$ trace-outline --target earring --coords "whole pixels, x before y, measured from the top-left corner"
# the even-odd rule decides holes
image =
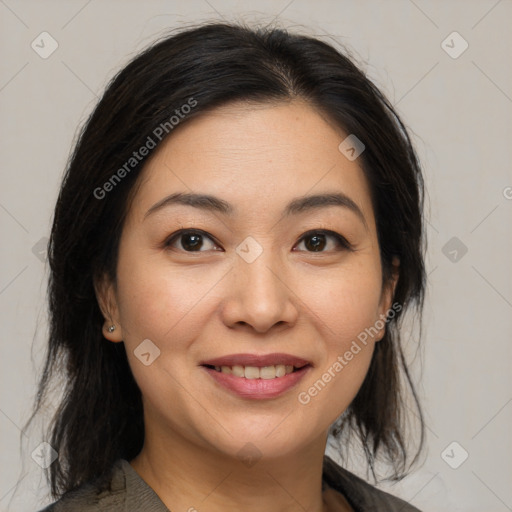
[[[115,328],[116,328],[115,325],[112,325],[108,327],[108,332],[110,333],[114,332]]]

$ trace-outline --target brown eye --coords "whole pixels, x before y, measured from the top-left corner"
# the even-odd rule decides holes
[[[350,250],[351,246],[347,240],[339,234],[332,231],[320,230],[322,231],[314,231],[306,233],[301,239],[299,243],[303,243],[307,252],[327,252],[330,250],[344,250],[342,249]],[[331,243],[328,243],[330,239]],[[326,248],[327,246],[327,250],[323,250]]]
[[[326,244],[325,235],[312,235],[314,236],[310,236],[305,239],[305,246],[308,250],[316,252],[321,251],[325,248]]]
[[[182,230],[175,233],[169,238],[165,244],[166,247],[176,250],[182,250],[186,252],[204,252],[217,247],[211,238],[203,232],[195,230]],[[208,243],[206,243],[206,249],[202,250],[205,245],[205,241],[209,241],[212,247],[208,247]]]

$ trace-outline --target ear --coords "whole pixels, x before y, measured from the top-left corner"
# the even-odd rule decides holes
[[[384,337],[386,329],[386,318],[392,308],[394,295],[400,272],[400,261],[398,257],[394,255],[392,262],[391,275],[383,287],[379,307],[379,317],[375,324],[379,329],[379,333],[375,336],[375,341],[379,341]],[[398,305],[399,309],[398,310],[402,309],[402,305]],[[380,329],[383,322],[384,326]]]
[[[115,290],[115,286],[107,275],[104,275],[99,278],[94,279],[94,285],[96,297],[101,311],[105,320],[102,329],[103,336],[107,339],[113,342],[119,342],[123,341],[122,329],[119,319],[119,310]],[[110,333],[109,329],[112,325],[116,328]]]

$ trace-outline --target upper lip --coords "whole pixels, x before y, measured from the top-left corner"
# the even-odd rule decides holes
[[[200,365],[221,366],[249,366],[260,367],[278,365],[292,365],[297,368],[300,368],[309,364],[310,362],[301,358],[289,354],[281,353],[275,353],[262,355],[245,353],[247,354],[233,354],[219,357],[203,361]]]

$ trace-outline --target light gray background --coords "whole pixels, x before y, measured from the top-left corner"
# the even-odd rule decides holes
[[[0,466],[0,510],[34,511],[48,502],[42,470],[29,456],[42,440],[39,430],[20,432],[28,416],[35,389],[35,371],[42,359],[47,325],[44,300],[47,272],[43,256],[33,254],[33,247],[49,233],[51,217],[62,174],[76,131],[115,72],[166,29],[204,20],[219,19],[269,22],[276,18],[282,26],[298,29],[348,46],[365,66],[370,76],[383,88],[414,133],[414,140],[424,166],[428,191],[428,262],[429,284],[425,314],[424,349],[415,360],[415,379],[423,379],[420,391],[426,410],[428,452],[422,467],[390,490],[425,511],[512,511],[512,437],[511,334],[512,320],[511,237],[512,193],[511,153],[512,103],[512,74],[510,64],[512,5],[511,0],[451,1],[391,0],[387,1],[323,0],[236,1],[232,0],[150,1],[46,1],[0,0],[0,35],[3,51],[0,61],[1,161],[0,216],[1,229],[0,312],[1,321]],[[56,51],[44,60],[30,45],[45,30],[59,43]],[[470,46],[457,58],[452,58],[441,45],[456,30]],[[453,53],[461,49],[462,41],[450,37],[444,47]],[[456,470],[449,467],[462,459],[464,449],[470,456]],[[457,237],[455,248],[442,249],[452,237]],[[441,453],[455,440],[456,447]],[[462,256],[461,243],[468,249]],[[15,483],[23,477],[15,493]]]

